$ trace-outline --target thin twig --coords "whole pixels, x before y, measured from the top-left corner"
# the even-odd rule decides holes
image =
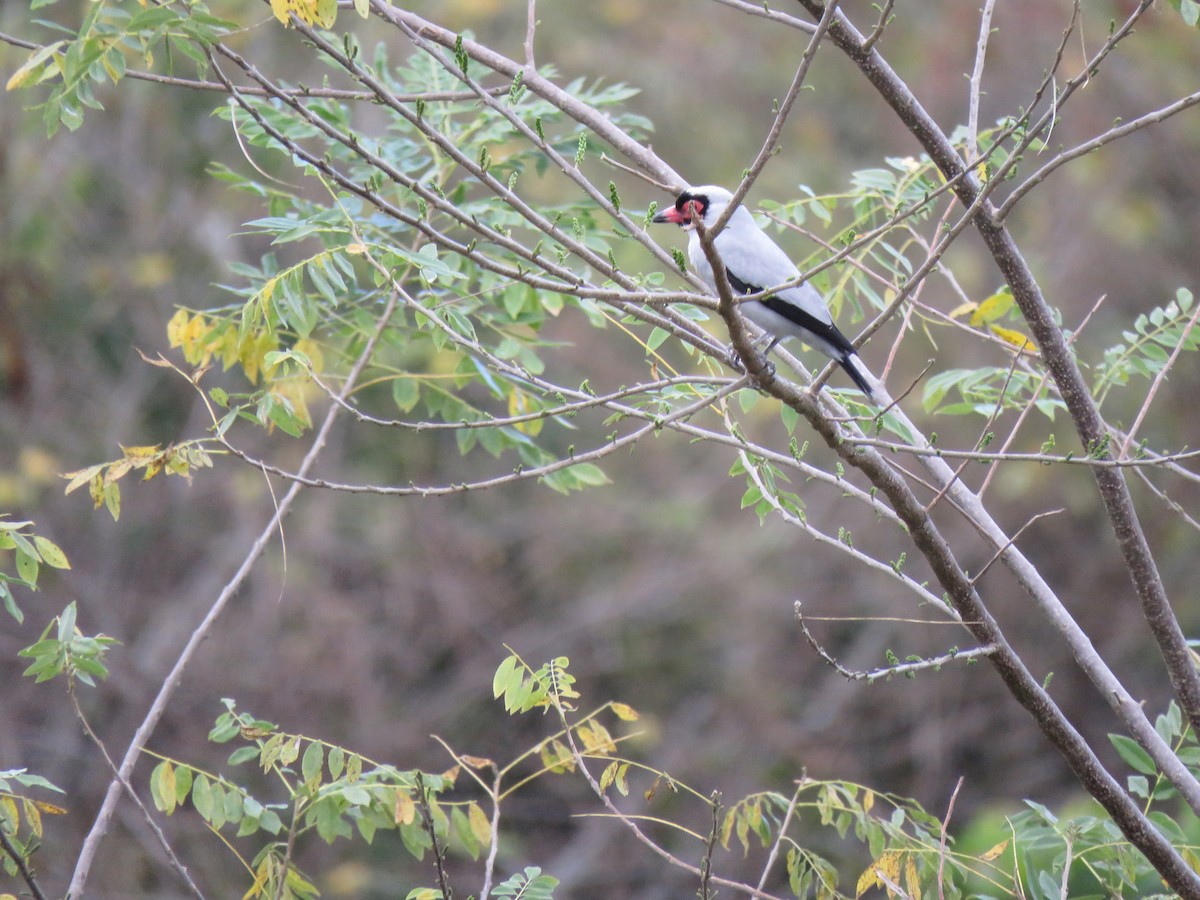
[[[930,669],[939,670],[947,664],[958,660],[971,659],[990,656],[998,651],[998,645],[987,645],[964,651],[955,650],[934,658],[925,659],[868,671],[855,671],[842,666],[820,643],[807,627],[806,620],[801,611],[801,600],[794,603],[795,616],[805,639],[823,660],[847,680],[871,682],[884,678],[889,679],[897,675],[910,675],[916,672]]]
[[[41,889],[32,870],[28,866],[25,858],[10,840],[3,827],[0,827],[0,849],[12,859],[19,873],[26,884],[35,900],[46,900],[46,896]]]
[[[452,900],[452,893],[448,881],[445,865],[446,845],[440,841],[437,834],[427,787],[425,783],[423,774],[419,769],[416,773],[417,795],[417,802],[421,812],[427,834],[432,844],[433,857],[441,893],[442,900]]]
[[[946,814],[941,824],[939,839],[938,866],[938,874],[937,879],[939,900],[945,900],[944,883],[944,869],[947,856],[947,839],[949,823],[951,819],[958,794],[964,782],[964,777],[959,776],[948,803]]]
[[[494,778],[490,793],[492,803],[491,832],[488,852],[485,861],[484,878],[479,900],[488,900],[493,880],[499,844],[499,829],[501,805],[501,788],[502,774],[496,764],[492,762],[491,766]]]
[[[536,0],[527,0],[527,15],[526,32],[523,46],[525,59],[525,67],[532,72],[536,71],[537,67],[535,62],[534,49],[535,35],[538,22],[536,15]]]
[[[709,799],[712,813],[712,822],[704,854],[700,866],[700,888],[698,894],[700,900],[711,900],[710,882],[712,875],[712,860],[720,828],[721,796],[720,791],[713,791]]]
[[[1126,457],[1130,447],[1154,400],[1162,383],[1178,358],[1188,341],[1189,336],[1200,316],[1200,303],[1194,310],[1170,354],[1165,362],[1156,374],[1133,423],[1130,427],[1118,454],[1119,458]]]
[[[720,233],[737,207],[744,199],[771,157],[775,154],[787,119],[802,89],[809,70],[824,36],[833,20],[839,0],[828,0],[817,26],[803,53],[792,82],[773,119],[767,135],[754,160],[744,174],[725,210],[710,228],[713,238]]]
[[[974,162],[978,156],[978,132],[979,108],[982,91],[982,80],[987,48],[992,29],[991,24],[995,0],[985,0],[982,10],[973,69],[969,81],[969,89],[966,146],[964,150],[964,157],[968,165]]]
[[[273,900],[282,900],[288,885],[287,873],[294,853],[295,843],[299,828],[302,809],[302,803],[297,798],[293,805],[292,820],[288,830],[287,838],[279,872],[279,877],[276,887]]]
[[[1073,860],[1073,853],[1074,839],[1072,833],[1068,830],[1064,835],[1064,847],[1063,869],[1060,882],[1060,896],[1061,900],[1069,900],[1070,892],[1070,873]]]
[[[864,52],[869,52],[882,37],[887,25],[890,23],[895,0],[886,0],[882,8],[876,25],[863,44],[863,48]]]
[[[796,782],[797,786],[790,800],[779,828],[778,834],[773,842],[757,886],[761,892],[777,858],[788,828],[795,813],[802,790],[808,777],[803,773],[801,778]]]

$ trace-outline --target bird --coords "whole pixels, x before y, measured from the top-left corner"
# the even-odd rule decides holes
[[[778,290],[760,299],[740,304],[741,312],[771,336],[767,352],[783,339],[794,337],[817,349],[840,365],[869,400],[878,403],[874,378],[858,356],[853,345],[835,325],[824,300],[815,288],[806,282]],[[713,242],[714,249],[724,265],[730,286],[735,294],[748,295],[798,279],[801,273],[785,251],[760,228],[747,208],[739,204]],[[688,187],[680,193],[673,206],[653,217],[652,222],[676,224],[689,232],[688,257],[693,268],[710,289],[717,290],[716,279],[705,255],[695,224],[697,217],[706,229],[713,227],[733,198],[731,192],[721,186]]]

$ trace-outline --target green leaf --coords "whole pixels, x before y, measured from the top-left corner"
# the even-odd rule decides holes
[[[309,743],[303,755],[301,762],[301,773],[305,782],[320,782],[324,760],[324,752],[322,747],[318,742],[314,741]]]
[[[59,569],[70,569],[70,565],[65,554],[55,543],[44,537],[36,535],[32,538],[43,561],[51,567]]]
[[[420,381],[415,377],[404,375],[400,375],[392,379],[392,393],[393,401],[401,412],[408,413],[414,409],[420,400]]]
[[[331,778],[336,779],[340,778],[344,768],[345,760],[345,751],[340,747],[334,746],[329,749],[328,756],[328,767]]]
[[[16,567],[18,575],[30,588],[35,587],[38,575],[39,567],[38,561],[31,555],[27,553],[19,547],[16,551]]]
[[[164,760],[158,764],[152,772],[151,781],[151,792],[156,808],[168,815],[172,813],[177,805],[176,794],[176,780],[175,769],[170,761]]]
[[[214,807],[212,787],[207,776],[199,772],[194,778],[192,793],[192,805],[205,821],[212,822]]]
[[[521,676],[520,662],[515,655],[510,655],[503,660],[497,669],[493,679],[493,698],[498,698],[505,694],[515,683],[519,683]]]
[[[1158,770],[1148,752],[1128,736],[1116,734],[1109,734],[1110,741],[1122,759],[1136,771],[1146,775],[1156,775]]]

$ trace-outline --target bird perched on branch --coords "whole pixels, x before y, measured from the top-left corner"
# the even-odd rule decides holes
[[[740,307],[745,316],[772,336],[767,351],[784,338],[796,337],[837,362],[870,400],[877,403],[876,381],[857,355],[852,344],[836,326],[821,295],[806,282],[771,293],[759,300],[744,302]],[[757,224],[748,210],[739,204],[712,242],[725,268],[730,286],[735,294],[754,294],[797,279],[801,273],[788,256]],[[697,219],[707,228],[713,227],[732,199],[732,193],[718,185],[687,188],[678,197],[673,207],[655,216],[655,223],[673,223],[689,231],[688,255],[692,266],[705,283],[716,290],[716,280],[704,252],[695,224]]]

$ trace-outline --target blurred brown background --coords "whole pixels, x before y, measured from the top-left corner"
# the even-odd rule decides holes
[[[215,768],[229,752],[203,740],[226,696],[259,715],[403,767],[448,768],[434,733],[462,752],[505,759],[549,731],[539,715],[510,719],[490,697],[491,674],[510,644],[531,662],[567,654],[587,701],[627,700],[645,715],[632,752],[705,793],[720,789],[729,803],[751,790],[788,790],[796,776],[847,778],[918,799],[940,815],[959,776],[966,778],[955,817],[963,826],[984,808],[1014,809],[1024,796],[1057,804],[1077,794],[1069,775],[985,664],[869,686],[844,682],[802,642],[791,613],[797,598],[813,616],[925,617],[906,596],[778,523],[738,509],[744,484],[728,477],[729,454],[667,434],[605,462],[613,485],[566,498],[532,484],[433,501],[307,493],[287,522],[287,565],[277,549],[260,565],[194,663],[151,747]],[[116,456],[118,444],[160,443],[200,434],[206,420],[186,384],[137,358],[166,350],[165,323],[176,307],[226,303],[227,261],[255,260],[262,247],[231,235],[262,211],[205,175],[210,160],[243,165],[227,125],[208,115],[214,98],[129,82],[100,93],[107,109],[47,142],[30,91],[0,97],[0,507],[60,543],[74,566],[21,598],[27,622],[0,621],[0,768],[27,767],[65,788],[70,815],[50,820],[39,864],[46,885],[63,886],[107,780],[59,688],[28,683],[16,656],[70,600],[79,601],[81,628],[118,637],[110,680],[82,697],[112,751],[122,750],[179,649],[271,511],[260,476],[229,460],[187,485],[176,480],[126,486],[121,522],[92,511],[83,491],[64,498],[58,473]],[[644,90],[630,105],[656,124],[655,149],[695,183],[732,182],[756,151],[805,44],[805,36],[713,3],[562,0],[541,5],[537,58],[564,74],[624,80]],[[1168,301],[1178,286],[1196,287],[1200,118],[1188,113],[1071,165],[1019,208],[1011,225],[1051,300],[1074,325],[1102,294],[1109,297],[1079,348],[1093,362],[1137,313]],[[1043,509],[1067,510],[1034,526],[1021,543],[1131,688],[1155,712],[1165,703],[1160,670],[1086,471],[1011,468],[990,488],[997,517],[1012,530]],[[598,809],[578,780],[548,779],[516,798],[509,812],[518,841],[504,849],[501,868],[532,863],[565,880],[564,897],[690,897],[695,885],[638,850],[615,822],[570,816]],[[917,149],[833,51],[821,54],[776,158],[751,199],[793,199],[801,182],[823,193],[842,189],[853,171]],[[1200,42],[1164,4],[1067,110],[1054,139],[1068,144],[1195,89]],[[963,120],[978,23],[975,4],[903,4],[881,48],[945,128]],[[1066,23],[1066,3],[1016,0],[998,6],[981,121],[988,124],[1030,97]],[[383,483],[458,481],[482,463],[460,460],[451,440],[342,428],[321,463],[324,474]],[[1093,738],[1115,729],[1107,711],[1002,571],[983,580],[986,599],[1080,729]],[[94,897],[183,895],[126,803],[93,875]],[[847,667],[882,666],[885,652],[936,654],[966,640],[952,629],[872,621],[821,625],[820,637]],[[432,871],[377,845],[375,865],[340,861],[345,843],[306,851],[300,861],[331,896],[401,896],[398,884],[433,883]],[[1142,490],[1143,519],[1186,631],[1195,632],[1200,613],[1192,595],[1196,535]],[[525,4],[460,0],[413,4],[434,19],[519,56]],[[1191,405],[1200,377],[1186,356],[1171,376],[1142,431],[1159,447],[1200,441]],[[224,847],[180,813],[166,824],[201,884],[231,896],[240,879]],[[590,338],[568,352],[568,361],[612,384],[639,377],[644,365],[629,346],[609,352]],[[942,335],[936,349],[914,337],[905,371],[979,362],[977,352]],[[949,259],[967,292],[981,300],[1000,284],[967,239]],[[800,486],[813,521],[862,527],[829,490]],[[23,3],[2,3],[0,30],[42,39]],[[268,58],[299,46],[265,25],[244,39]],[[981,420],[926,420],[929,429],[970,441]],[[1092,39],[1123,4],[1085,4]],[[1066,420],[1031,424],[1028,442],[1071,433]],[[1105,409],[1128,425],[1144,384]],[[934,277],[924,299],[951,309],[958,301]],[[0,44],[0,70],[11,74],[24,56]],[[963,560],[976,569],[991,555],[981,546]],[[733,876],[742,864],[735,852],[717,860]],[[1066,68],[1073,73],[1081,52],[1073,41]]]

